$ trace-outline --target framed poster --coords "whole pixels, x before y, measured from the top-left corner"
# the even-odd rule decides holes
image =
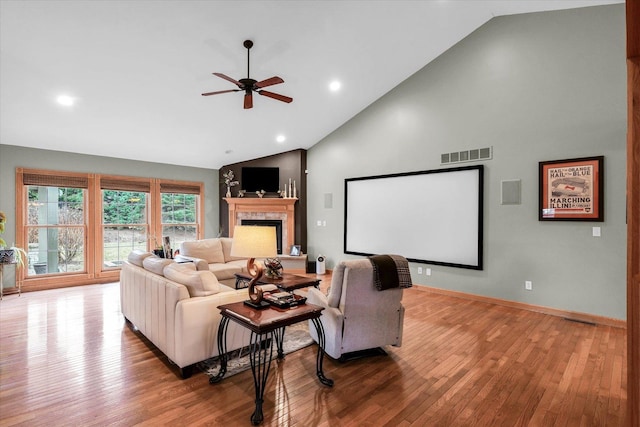
[[[603,168],[604,156],[539,162],[539,221],[589,221],[600,222],[604,221]]]

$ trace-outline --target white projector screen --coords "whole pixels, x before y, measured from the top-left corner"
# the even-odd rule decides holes
[[[413,262],[482,270],[483,226],[483,165],[396,174],[345,179],[345,216],[344,253],[360,255],[391,254],[401,255]]]

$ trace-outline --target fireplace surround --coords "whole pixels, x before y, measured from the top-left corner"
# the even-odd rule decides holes
[[[280,254],[287,254],[291,246],[295,244],[295,204],[298,199],[294,198],[223,198],[228,203],[229,215],[229,237],[233,237],[233,232],[236,225],[242,225],[244,221],[281,221],[282,225],[282,237],[281,235],[282,246]]]

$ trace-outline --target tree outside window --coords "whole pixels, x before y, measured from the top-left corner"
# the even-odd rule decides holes
[[[177,249],[182,242],[197,239],[197,214],[198,196],[194,194],[172,193],[161,193],[162,203],[162,235],[170,237],[172,248]]]
[[[103,267],[108,268],[119,267],[133,249],[147,250],[147,238],[149,226],[147,219],[147,193],[115,190],[102,190],[103,220]]]

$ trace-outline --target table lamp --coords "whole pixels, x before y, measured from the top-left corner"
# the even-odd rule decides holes
[[[277,250],[276,231],[275,227],[255,226],[241,226],[235,226],[231,251],[231,256],[242,257],[248,257],[247,265],[247,269],[252,278],[248,286],[249,300],[244,303],[255,308],[265,308],[270,304],[263,300],[262,289],[256,288],[256,284],[263,274],[263,267],[255,262],[255,257],[264,258],[268,258],[277,256]]]

